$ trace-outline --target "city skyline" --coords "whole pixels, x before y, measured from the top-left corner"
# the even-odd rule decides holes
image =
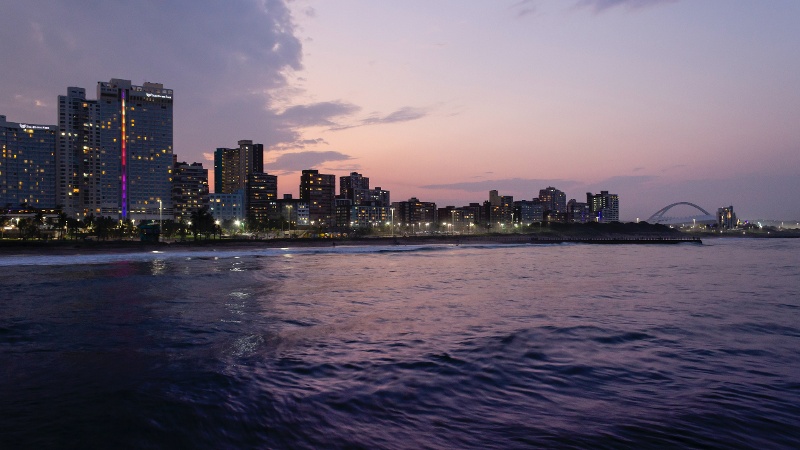
[[[245,138],[265,144],[265,171],[279,176],[278,192],[298,195],[296,180],[304,168],[339,174],[365,172],[399,199],[416,197],[445,206],[480,201],[492,188],[518,199],[530,198],[544,186],[557,186],[574,198],[585,192],[613,191],[625,199],[621,220],[644,218],[672,202],[691,201],[710,210],[733,203],[741,216],[791,219],[800,216],[800,205],[792,194],[800,189],[800,134],[792,120],[800,115],[800,63],[793,55],[799,43],[800,4],[781,0],[765,5],[722,2],[577,0],[556,5],[542,1],[405,3],[401,4],[267,0],[219,5],[205,1],[182,5],[141,4],[131,9],[121,3],[37,2],[4,5],[0,26],[4,60],[16,61],[0,68],[5,81],[0,96],[0,113],[17,122],[56,124],[57,98],[67,86],[93,87],[97,80],[120,78],[163,83],[176,91],[174,152],[182,160],[213,166],[213,151]],[[76,23],[97,23],[91,27],[72,27]]]

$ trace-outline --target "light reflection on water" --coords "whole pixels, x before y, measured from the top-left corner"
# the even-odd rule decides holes
[[[33,257],[0,273],[5,297],[0,317],[0,418],[0,447],[80,446],[77,438],[100,446],[345,448],[716,447],[796,447],[800,445],[800,294],[799,241],[714,241],[702,246],[492,246],[306,249],[300,250],[76,256],[60,259]]]

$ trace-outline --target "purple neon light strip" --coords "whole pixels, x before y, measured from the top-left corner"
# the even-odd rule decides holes
[[[122,107],[121,140],[121,157],[122,179],[121,191],[122,193],[122,218],[127,219],[127,183],[126,142],[126,94],[125,90],[121,90]]]

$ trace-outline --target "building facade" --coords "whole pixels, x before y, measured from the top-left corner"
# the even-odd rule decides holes
[[[99,177],[99,186],[96,193],[100,207],[100,215],[120,219],[144,220],[173,219],[172,190],[173,146],[173,90],[164,88],[163,84],[146,82],[141,86],[132,85],[130,80],[113,79],[108,82],[98,82],[97,101],[100,124],[98,159],[95,176]]]
[[[718,208],[717,213],[717,224],[720,229],[733,229],[738,225],[738,221],[732,205],[727,207]]]
[[[554,211],[560,213],[566,213],[566,194],[562,191],[551,186],[548,187],[539,191],[539,200],[543,206],[545,212],[550,211]]]
[[[487,222],[497,226],[508,224],[519,220],[519,216],[515,218],[515,210],[513,196],[500,196],[497,190],[491,190],[489,193],[489,199],[486,212]]]
[[[174,219],[179,222],[183,221],[188,222],[194,212],[208,206],[209,200],[208,170],[203,168],[202,163],[196,163],[176,162],[173,171],[173,189],[172,193],[174,213]]]
[[[58,105],[59,129],[56,152],[56,201],[66,214],[74,218],[82,218],[89,214],[100,215],[101,209],[100,198],[100,178],[102,174],[100,154],[100,119],[97,100],[87,100],[85,88],[68,87],[66,96],[58,96]]]
[[[229,194],[221,193],[213,193],[209,194],[209,210],[215,220],[222,222],[225,221],[244,221],[245,217],[245,212],[243,194],[243,190],[236,193]]]
[[[56,207],[56,166],[55,162],[56,140],[58,129],[56,125],[37,125],[24,123],[8,122],[5,116],[0,115],[0,208],[9,205],[13,208],[23,204],[40,209],[51,209]]]
[[[309,219],[313,225],[322,226],[335,226],[335,175],[321,174],[316,170],[303,170],[299,187],[300,199],[308,204],[309,212]]]
[[[214,189],[215,193],[233,193],[239,190],[245,190],[249,175],[255,173],[263,173],[263,145],[255,143],[251,140],[239,140],[237,148],[217,148],[214,154]]]
[[[340,191],[339,198],[343,199],[347,199],[351,201],[353,205],[361,205],[369,200],[369,178],[365,177],[361,174],[356,172],[352,172],[347,176],[340,177]]]
[[[415,197],[411,197],[408,201],[391,203],[394,210],[394,221],[402,223],[417,224],[421,227],[425,226],[426,231],[430,225],[435,228],[437,226],[438,212],[435,202],[423,202]]]
[[[540,223],[544,221],[544,207],[537,197],[531,200],[523,200],[515,202],[515,210],[519,223],[520,223],[528,227],[534,223]]]
[[[274,219],[280,215],[276,202],[277,198],[277,176],[266,174],[268,173],[250,173],[248,177],[246,191],[246,199],[247,219],[249,224],[253,226],[260,227],[267,223],[270,219]]]
[[[590,206],[588,203],[578,202],[574,199],[570,199],[567,203],[567,212],[566,223],[586,223],[593,220]]]
[[[587,203],[590,208],[592,216],[591,220],[602,223],[619,222],[619,199],[617,194],[609,194],[609,191],[601,191],[601,194],[595,194],[587,193]]]

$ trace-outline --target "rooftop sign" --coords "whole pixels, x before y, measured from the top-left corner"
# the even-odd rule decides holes
[[[33,125],[21,123],[19,124],[18,124],[20,128],[24,129],[39,130],[51,130],[51,126],[43,125]]]
[[[149,98],[156,98],[171,99],[172,97],[168,95],[156,94],[147,92],[146,95]]]

